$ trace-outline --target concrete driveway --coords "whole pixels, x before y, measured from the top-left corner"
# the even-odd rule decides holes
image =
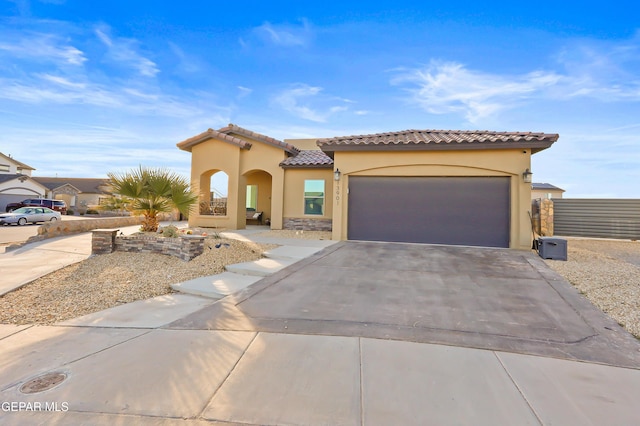
[[[635,368],[640,368],[640,342],[592,305],[533,253],[503,249],[366,242],[343,242],[255,284],[245,291],[174,323],[170,328],[260,331],[264,332],[366,337],[452,345],[572,359]]]
[[[0,326],[0,422],[4,425],[42,424],[143,425],[213,424],[370,425],[472,424],[476,425],[529,424],[637,424],[640,417],[637,396],[640,392],[640,343],[587,302],[533,253],[494,249],[342,241],[247,288],[164,326],[144,327],[129,319],[130,327],[71,326],[62,324],[44,327]],[[42,379],[42,373],[57,373],[65,379],[53,388],[32,394],[21,391],[23,384]],[[53,412],[22,409],[37,404],[61,408]]]

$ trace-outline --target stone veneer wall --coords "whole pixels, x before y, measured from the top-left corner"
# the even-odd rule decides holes
[[[332,219],[322,219],[300,218],[283,218],[283,229],[296,230],[323,231],[332,231]]]
[[[554,236],[554,212],[553,201],[550,199],[542,199],[540,205],[540,235],[545,236]]]
[[[534,199],[532,202],[533,225],[536,233],[541,236],[553,236],[554,232],[554,212],[553,201],[550,199]]]
[[[26,242],[14,244],[7,247],[8,251],[17,249],[27,244],[61,236],[67,236],[80,233],[87,232],[100,228],[114,228],[128,226],[132,226],[141,224],[143,218],[140,216],[128,216],[124,217],[115,217],[88,219],[66,220],[44,223],[37,229],[37,235],[29,237]]]
[[[204,250],[204,243],[205,237],[198,235],[185,235],[173,238],[143,235],[117,236],[118,230],[108,229],[93,230],[92,237],[92,254],[107,254],[115,251],[147,253],[155,253],[169,255],[180,258],[181,260],[188,261],[202,254]]]

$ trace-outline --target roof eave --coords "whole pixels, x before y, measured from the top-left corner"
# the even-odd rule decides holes
[[[360,144],[356,145],[352,144],[318,144],[322,151],[326,153],[341,151],[416,151],[438,151],[461,150],[485,150],[508,149],[531,149],[533,154],[550,147],[556,141],[543,140],[545,141],[509,142],[504,143],[496,142],[453,143],[445,144],[440,143],[404,144]]]
[[[292,145],[268,136],[260,134],[230,123],[230,124],[218,130],[220,132],[226,134],[232,134],[234,133],[262,143],[282,149],[290,155],[297,155],[300,151],[298,148]]]
[[[252,146],[250,142],[240,139],[225,133],[222,133],[212,129],[208,129],[207,131],[178,143],[176,146],[180,149],[186,151],[191,152],[193,147],[208,140],[215,139],[235,145],[242,149],[246,149],[249,150]]]
[[[333,164],[311,165],[292,165],[282,164],[281,162],[280,166],[284,169],[333,169]]]

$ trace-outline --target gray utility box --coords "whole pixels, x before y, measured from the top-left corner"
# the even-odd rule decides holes
[[[538,240],[538,250],[539,256],[544,259],[561,260],[567,261],[567,241],[563,239],[559,238],[551,237],[540,237]]]

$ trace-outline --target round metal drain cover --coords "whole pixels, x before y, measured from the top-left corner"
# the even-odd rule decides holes
[[[26,394],[30,394],[42,392],[51,389],[59,384],[67,378],[66,374],[57,372],[53,373],[48,373],[37,377],[27,382],[20,387],[20,392]]]

